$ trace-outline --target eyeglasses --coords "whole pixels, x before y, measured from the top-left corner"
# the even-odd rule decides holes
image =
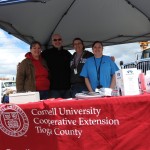
[[[54,39],[52,40],[56,42],[57,41],[61,41],[63,39],[60,38],[58,39]]]

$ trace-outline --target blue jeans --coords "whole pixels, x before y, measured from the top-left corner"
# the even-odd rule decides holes
[[[50,98],[70,98],[71,97],[70,90],[50,90]]]
[[[85,86],[87,85],[81,84],[72,84],[71,87],[71,94],[72,98],[75,98],[76,93],[82,93],[82,91],[88,91],[87,87]]]
[[[45,91],[39,91],[40,96],[40,100],[42,100],[50,98],[49,93],[49,91],[47,90],[43,90]]]
[[[4,94],[1,102],[4,103],[9,103],[9,96]]]

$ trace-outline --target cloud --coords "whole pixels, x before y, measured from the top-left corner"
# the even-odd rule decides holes
[[[6,74],[4,75],[8,74],[15,75],[16,73],[16,67],[19,61],[20,62],[24,57],[25,53],[29,51],[29,45],[28,45],[20,40],[12,36],[7,34],[7,33],[2,30],[0,30],[0,54],[1,52],[0,57],[0,74]]]
[[[104,50],[104,54],[111,56],[114,56],[116,60],[117,61],[115,61],[118,66],[119,66],[121,60],[122,61],[125,63],[123,64],[127,63],[132,62],[136,60],[136,55],[142,52],[140,48],[140,44],[138,43],[128,43],[130,44],[125,44],[110,46],[105,47]]]

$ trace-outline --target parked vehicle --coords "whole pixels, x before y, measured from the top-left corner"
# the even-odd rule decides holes
[[[146,71],[149,70],[150,70],[150,48],[148,48],[148,46],[150,43],[150,42],[140,42],[140,46],[142,49],[140,58],[138,53],[137,55],[137,59],[136,61],[124,64],[123,65],[123,61],[120,62],[120,65],[122,69],[129,68],[136,68],[140,70],[142,70],[142,72],[146,74]]]
[[[16,92],[16,82],[15,81],[5,80],[0,80],[0,89],[1,99],[5,93],[6,95],[6,92],[9,90],[13,90],[11,91]]]

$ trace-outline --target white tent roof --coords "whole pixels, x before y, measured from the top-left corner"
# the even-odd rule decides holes
[[[26,42],[26,43],[30,43],[34,40],[40,41],[44,46],[48,46],[50,40],[53,33],[58,33],[62,35],[64,41],[64,45],[69,48],[71,46],[73,38],[78,37],[82,38],[88,48],[92,43],[93,41],[98,40],[102,41],[106,45],[111,45],[127,43],[131,42],[144,41],[150,40],[150,0],[50,0],[40,1],[38,0],[34,1],[28,0],[28,2],[17,3],[9,5],[4,3],[0,2],[0,27],[11,34]]]

